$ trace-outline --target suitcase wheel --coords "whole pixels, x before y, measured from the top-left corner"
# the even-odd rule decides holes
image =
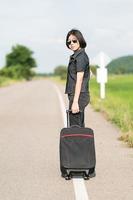
[[[89,180],[90,176],[89,178],[89,175],[84,174],[83,176],[84,180]]]
[[[70,175],[66,175],[68,176],[65,176],[65,180],[71,180],[72,177]]]
[[[96,172],[94,170],[94,172],[89,174],[89,177],[92,178],[96,176]]]
[[[71,178],[72,178],[70,174],[69,175],[67,174],[64,174],[60,175],[64,178],[66,179],[64,180],[71,180]]]

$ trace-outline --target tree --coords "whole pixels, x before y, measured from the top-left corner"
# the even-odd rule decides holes
[[[12,74],[13,77],[22,77],[28,80],[33,76],[34,72],[32,71],[32,67],[33,68],[37,67],[35,59],[32,57],[33,51],[32,51],[28,48],[22,45],[17,45],[12,47],[12,52],[6,55],[6,64],[5,68],[10,68],[10,71],[13,71]],[[12,67],[12,70],[11,69]]]
[[[60,78],[62,79],[66,79],[67,71],[67,70],[66,66],[62,65],[57,66],[54,70],[54,75],[62,77]]]

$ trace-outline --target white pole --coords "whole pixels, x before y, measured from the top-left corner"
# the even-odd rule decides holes
[[[93,57],[92,63],[95,64],[96,64],[100,67],[98,68],[97,69],[97,82],[100,83],[100,98],[103,99],[105,98],[105,83],[107,83],[107,68],[105,66],[109,63],[111,59],[102,52],[98,54],[98,57],[97,55],[94,59]]]
[[[105,84],[106,83],[102,82],[100,84],[100,96],[103,100],[105,97]]]

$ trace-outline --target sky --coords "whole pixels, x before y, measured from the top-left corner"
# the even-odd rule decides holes
[[[74,53],[66,47],[65,42],[66,36],[69,30],[73,28],[79,29],[82,33],[87,43],[86,51],[91,61],[101,51],[108,55],[112,59],[122,56],[133,54],[133,28],[132,24],[133,20],[133,0],[0,0],[0,68],[5,65],[5,55],[11,52],[11,48],[17,44],[24,45],[31,49],[34,53],[33,56],[36,60],[38,66],[37,71],[43,73],[53,72],[54,68],[60,65],[68,65],[69,56]]]

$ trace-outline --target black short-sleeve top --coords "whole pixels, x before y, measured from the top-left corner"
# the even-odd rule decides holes
[[[89,88],[88,83],[90,76],[89,59],[84,49],[81,49],[77,51],[72,55],[70,56],[69,65],[68,63],[67,78],[65,93],[68,94],[69,94],[73,93],[74,95],[76,82],[77,76],[77,72],[84,72],[84,75],[82,84],[81,88],[81,92],[88,92]]]

